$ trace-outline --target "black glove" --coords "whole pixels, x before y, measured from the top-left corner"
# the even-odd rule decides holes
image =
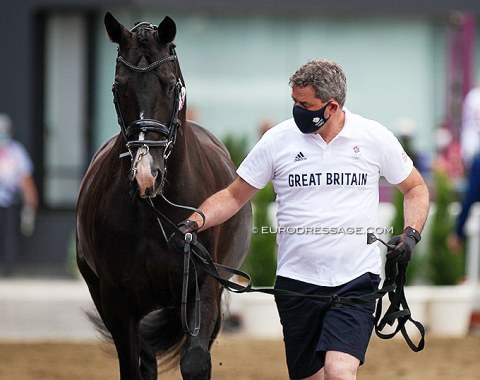
[[[168,246],[170,250],[174,250],[178,251],[183,252],[185,244],[184,236],[180,236],[176,233],[172,233],[168,240]],[[191,233],[195,231],[199,228],[198,224],[194,221],[188,220],[184,220],[177,225],[179,229],[182,233],[184,235],[188,233]]]
[[[415,229],[411,227],[406,227],[401,235],[398,235],[391,238],[388,243],[388,244],[396,247],[387,254],[388,257],[394,257],[398,256],[398,262],[402,264],[407,264],[411,260],[415,246],[421,240],[421,236],[419,232]]]

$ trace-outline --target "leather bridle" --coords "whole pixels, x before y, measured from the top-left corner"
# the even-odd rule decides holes
[[[177,134],[181,127],[181,122],[178,116],[185,103],[185,88],[181,80],[177,75],[175,65],[175,72],[176,82],[174,86],[175,96],[175,102],[170,120],[167,124],[154,119],[138,119],[126,125],[122,115],[116,82],[112,85],[113,100],[118,119],[118,122],[129,153],[125,154],[134,158],[130,148],[144,147],[147,149],[150,147],[164,147],[164,160],[167,159],[175,143]],[[141,67],[133,64],[120,55],[117,57],[117,61],[133,72],[142,73],[146,73],[160,66],[165,63],[178,60],[175,50],[175,45],[171,43],[171,54],[156,61],[146,66]],[[157,27],[148,23],[143,22],[138,24],[129,31],[132,32],[140,26],[153,30],[157,30]],[[155,139],[145,140],[144,135],[148,132],[152,132],[162,136],[160,139]],[[138,138],[132,138],[138,133]],[[121,157],[126,156],[123,153]]]

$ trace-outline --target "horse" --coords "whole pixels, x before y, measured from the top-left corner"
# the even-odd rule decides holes
[[[209,379],[211,375],[211,360],[210,349],[221,328],[221,304],[222,286],[202,268],[196,268],[196,276],[190,276],[187,282],[187,293],[191,298],[198,293],[200,302],[186,302],[187,326],[199,324],[195,332],[185,329],[181,321],[184,255],[168,244],[171,225],[162,221],[152,209],[159,210],[175,225],[187,218],[193,210],[212,194],[228,186],[236,176],[235,167],[226,148],[212,133],[186,118],[186,92],[183,77],[173,41],[177,31],[175,22],[168,16],[157,26],[142,21],[129,30],[107,11],[104,22],[109,39],[119,46],[112,94],[121,131],[101,146],[93,157],[80,186],[77,208],[76,237],[78,267],[88,287],[99,318],[112,338],[117,353],[121,380],[155,380],[159,369],[166,370],[179,365],[183,379]],[[251,224],[251,207],[248,203],[234,217],[222,224],[199,233],[196,239],[210,252],[213,262],[239,269],[248,249]]]

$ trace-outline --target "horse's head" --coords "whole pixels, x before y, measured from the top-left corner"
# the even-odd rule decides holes
[[[176,34],[176,26],[172,18],[166,17],[158,27],[144,22],[136,24],[131,30],[127,29],[114,18],[110,13],[106,13],[104,21],[110,39],[118,45],[118,55],[113,89],[114,101],[122,133],[132,159],[131,180],[136,180],[141,197],[153,197],[162,192],[166,171],[166,161],[173,147],[180,124],[179,114],[185,104],[185,89],[183,85],[174,45],[172,42]]]

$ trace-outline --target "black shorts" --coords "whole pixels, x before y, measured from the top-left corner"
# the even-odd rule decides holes
[[[373,330],[375,305],[374,301],[368,303],[349,306],[341,305],[331,306],[329,302],[322,302],[317,300],[285,296],[275,296],[283,330],[288,370],[291,379],[299,379],[308,377],[319,371],[324,365],[326,351],[337,351],[349,354],[359,359],[363,365],[368,344]],[[283,277],[277,277],[275,288],[288,290],[304,294],[314,294],[328,296],[335,294],[344,297],[368,294],[377,290],[381,279],[377,274],[367,273],[343,285],[335,287],[323,287]]]

